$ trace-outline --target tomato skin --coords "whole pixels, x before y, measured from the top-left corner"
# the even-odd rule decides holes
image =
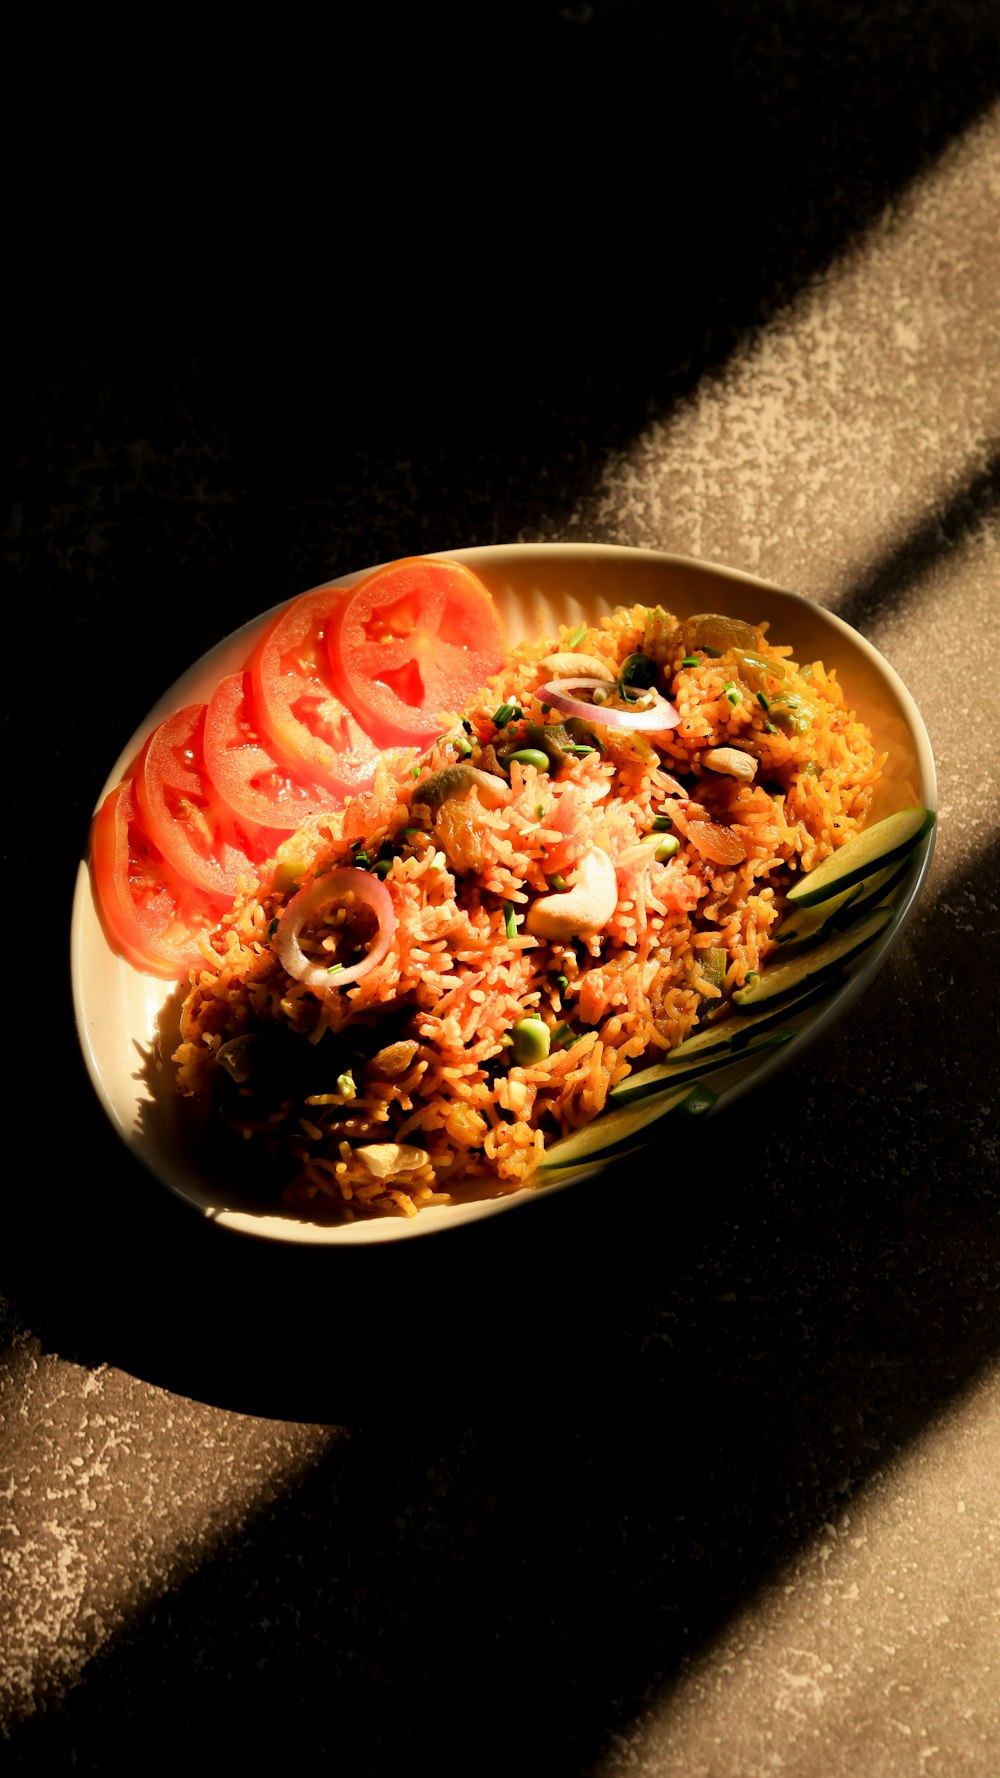
[[[441,715],[463,706],[502,665],[506,643],[502,622],[485,585],[463,564],[430,557],[407,557],[381,567],[346,592],[332,612],[327,638],[330,673],[338,693],[383,745],[423,745],[441,730]]]
[[[205,913],[191,889],[169,866],[146,833],[139,814],[132,780],[127,779],[107,793],[90,826],[90,871],[96,909],[109,944],[137,970],[166,979],[181,979],[204,959],[198,940],[211,930],[210,916]]]
[[[279,612],[254,649],[250,663],[256,713],[270,749],[295,773],[334,792],[339,798],[358,793],[371,785],[382,750],[337,693],[329,669],[326,633],[333,612],[343,595],[343,589],[328,587],[298,596]]]
[[[334,800],[332,793],[310,784],[275,756],[274,750],[267,745],[258,720],[250,670],[222,677],[208,702],[204,723],[203,744],[206,771],[217,794],[236,817],[251,824],[288,834],[296,831],[307,818],[330,809]]]
[[[193,704],[173,713],[157,726],[144,744],[134,775],[135,798],[145,831],[174,870],[204,895],[220,903],[230,903],[237,893],[239,876],[251,874],[276,848],[282,835],[238,823],[218,797],[205,766],[203,743],[206,704]]]

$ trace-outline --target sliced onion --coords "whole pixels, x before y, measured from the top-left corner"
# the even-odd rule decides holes
[[[360,979],[382,961],[389,950],[396,925],[396,916],[390,894],[381,879],[361,869],[346,866],[320,877],[295,895],[281,915],[275,937],[275,948],[286,973],[322,994],[338,991],[346,983]],[[365,956],[356,963],[331,973],[328,967],[311,963],[300,947],[299,935],[306,924],[323,909],[333,904],[341,905],[349,893],[375,913],[378,923],[376,934]]]
[[[680,723],[680,716],[675,707],[654,690],[652,694],[656,701],[652,706],[641,708],[617,708],[602,704],[596,705],[572,695],[580,691],[602,689],[611,694],[618,693],[617,681],[586,677],[554,679],[542,686],[536,695],[563,713],[608,727],[635,732],[658,732],[674,728]]]

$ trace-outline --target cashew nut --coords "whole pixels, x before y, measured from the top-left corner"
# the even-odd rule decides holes
[[[745,782],[751,782],[756,774],[757,762],[753,756],[739,749],[732,747],[724,746],[708,750],[702,757],[702,765],[717,773],[731,776]]]
[[[413,794],[413,804],[424,803],[435,809],[451,798],[464,796],[474,789],[478,792],[481,801],[487,808],[495,808],[506,802],[510,793],[510,788],[505,779],[462,762],[447,765],[432,773],[418,785]]]
[[[574,885],[566,891],[540,897],[529,908],[524,925],[526,932],[537,938],[564,941],[594,933],[603,928],[612,916],[617,905],[618,895],[615,867],[607,853],[595,846],[586,851],[580,861]]]
[[[355,1153],[366,1165],[375,1178],[382,1180],[393,1178],[403,1173],[415,1170],[427,1164],[429,1158],[427,1152],[418,1147],[390,1142],[379,1144],[370,1144],[356,1149]]]
[[[615,672],[606,662],[588,654],[572,652],[557,652],[542,658],[538,664],[553,678],[587,677],[612,682],[615,678]]]

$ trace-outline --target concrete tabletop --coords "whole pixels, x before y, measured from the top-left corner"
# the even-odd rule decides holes
[[[109,74],[80,93],[67,54],[55,116],[61,171],[16,185],[17,315],[5,348],[7,611],[13,621],[6,869],[12,1091],[0,1255],[0,1766],[47,1773],[132,1771],[157,1752],[260,1770],[538,1774],[558,1778],[991,1778],[1000,1768],[1000,1174],[997,1151],[1000,779],[1000,19],[995,3],[605,4],[553,6],[467,43],[427,24],[394,35],[391,79],[371,80],[378,26],[345,31],[328,68],[298,43],[235,84],[222,43],[191,67],[174,49],[148,87],[123,98]],[[864,998],[758,1098],[748,1096],[635,1224],[599,1181],[408,1251],[280,1250],[216,1230],[149,1178],[126,1152],[89,1087],[73,1025],[67,968],[70,901],[93,803],[118,752],[160,693],[204,650],[264,608],[333,576],[398,555],[517,540],[621,542],[728,564],[792,589],[843,617],[881,650],[914,696],[933,742],[940,792],[936,855],[912,922]]]

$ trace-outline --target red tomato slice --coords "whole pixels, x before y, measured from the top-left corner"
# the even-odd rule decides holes
[[[329,672],[325,634],[332,612],[343,595],[343,589],[323,588],[299,596],[280,612],[255,648],[250,664],[257,717],[272,750],[294,772],[333,791],[339,798],[369,788],[381,754],[377,744],[336,693]]]
[[[170,866],[204,895],[228,903],[236,895],[239,875],[255,874],[255,867],[275,851],[282,835],[238,823],[214,790],[204,762],[203,737],[206,704],[185,706],[159,724],[145,744],[134,775],[136,801],[145,830]]]
[[[408,557],[382,567],[349,590],[333,611],[328,636],[330,670],[336,690],[365,726],[385,745],[422,744],[440,731],[442,713],[454,711],[485,686],[489,677],[500,669],[506,649],[501,619],[484,584],[466,566],[434,558]]]
[[[295,831],[307,817],[328,810],[335,799],[330,792],[311,785],[276,758],[262,734],[256,715],[250,670],[223,677],[207,705],[203,738],[205,766],[215,790],[235,816],[256,826],[289,833]]]
[[[109,944],[138,970],[169,979],[185,977],[189,969],[203,961],[198,938],[211,930],[210,915],[200,906],[191,888],[169,866],[147,836],[139,817],[131,779],[109,791],[91,824],[90,865],[96,907]]]

